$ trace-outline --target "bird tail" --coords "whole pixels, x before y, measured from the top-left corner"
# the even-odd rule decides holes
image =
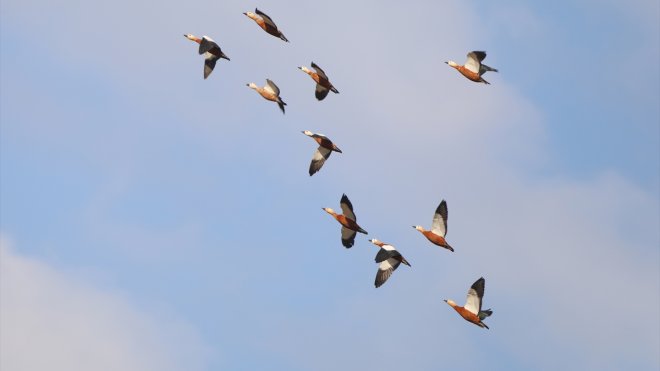
[[[484,64],[481,64],[481,65],[486,71],[499,72],[497,69],[491,67]]]
[[[333,85],[330,89],[333,93],[338,94],[339,92]]]
[[[365,234],[368,234],[368,232],[360,227],[359,227],[357,231],[358,232]]]
[[[451,251],[452,252],[454,252],[453,246],[452,248],[449,244],[445,244],[447,245],[441,246]]]
[[[490,309],[486,309],[488,310],[483,310],[479,312],[479,316],[480,320],[482,320],[492,315],[493,311]]]
[[[283,34],[283,33],[280,32],[280,36],[279,34],[280,39],[281,39],[286,42],[290,42],[289,41]]]
[[[491,84],[489,82],[482,78],[481,77],[481,82],[482,82],[488,85]]]
[[[221,58],[223,58],[229,61],[230,61],[230,58],[225,55],[223,52],[220,57]]]

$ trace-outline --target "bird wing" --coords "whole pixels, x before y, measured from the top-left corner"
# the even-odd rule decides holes
[[[401,256],[401,255],[398,251],[394,250],[392,246],[390,245],[384,245],[384,246],[380,248],[375,258],[375,262],[380,263],[386,260],[397,256]],[[385,246],[387,246],[392,249],[390,249],[386,248]]]
[[[314,152],[309,169],[310,177],[314,174],[319,171],[325,162],[331,155],[332,151],[326,148],[319,146],[317,150]]]
[[[446,236],[447,230],[448,211],[446,201],[442,200],[438,207],[436,209],[433,219],[431,230],[433,233],[443,237],[444,238]]]
[[[255,13],[261,16],[265,23],[274,28],[277,29],[277,26],[269,16],[259,10],[255,8]]]
[[[212,39],[207,36],[203,36],[200,42],[199,47],[199,51],[198,49],[199,54],[203,54],[210,51],[215,48],[216,48],[220,49],[218,45]]]
[[[344,193],[341,199],[340,204],[344,216],[356,222],[357,222],[357,220],[353,210],[353,206],[351,202],[345,194]]]
[[[471,287],[468,291],[467,296],[467,300],[464,308],[469,311],[477,315],[478,315],[481,310],[482,299],[484,294],[485,284],[485,279],[481,276]]]
[[[279,97],[280,93],[280,90],[275,83],[268,79],[266,79],[267,85],[264,87],[272,91],[272,93]]]
[[[211,57],[206,58],[204,64],[204,79],[205,79],[210,75],[214,68],[218,59],[218,58],[212,55],[209,56]]]
[[[473,51],[467,54],[467,60],[464,66],[466,68],[472,72],[478,74],[480,70],[480,65],[482,60],[486,57],[486,53],[481,51]]]
[[[355,238],[357,232],[349,229],[342,226],[341,231],[341,235],[342,245],[347,248],[349,248],[353,246]]]
[[[311,64],[312,68],[314,68],[319,76],[326,80],[328,80],[328,78],[324,71],[317,65],[313,62]]]
[[[379,266],[375,281],[375,287],[377,288],[385,283],[400,264],[399,260],[391,258],[381,262]]]
[[[317,100],[321,101],[322,100],[328,95],[329,91],[328,89],[319,84],[316,85],[315,95],[317,99]]]

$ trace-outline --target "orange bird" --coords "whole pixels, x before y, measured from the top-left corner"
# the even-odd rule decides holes
[[[278,28],[277,26],[269,16],[255,8],[255,13],[251,12],[242,13],[253,20],[266,32],[272,35],[281,39],[286,42],[290,42],[288,40]]]
[[[337,95],[339,93],[337,89],[330,83],[329,79],[323,70],[312,61],[311,65],[316,72],[312,71],[305,66],[297,67],[307,74],[317,83],[315,93],[316,98],[320,101],[324,99],[327,95],[330,90]]]
[[[254,83],[249,83],[245,85],[256,91],[265,99],[271,101],[276,102],[284,115],[285,111],[284,105],[285,106],[287,105],[280,96],[280,90],[276,84],[269,79],[266,79],[266,84],[263,88],[258,86]]]
[[[310,131],[306,130],[301,132],[310,137],[316,141],[319,145],[318,149],[314,152],[312,160],[310,164],[309,171],[309,175],[311,176],[320,170],[325,162],[329,157],[333,151],[340,153],[342,152],[331,140],[322,134],[315,134]]]
[[[201,39],[191,34],[184,34],[184,38],[185,37],[199,44],[199,55],[203,54],[205,58],[204,75],[204,80],[210,75],[214,68],[216,64],[217,60],[222,59],[230,60],[221,50],[217,43],[208,36],[203,36]]]
[[[488,329],[490,328],[481,321],[493,314],[492,309],[482,310],[482,299],[484,294],[485,284],[485,279],[481,276],[471,287],[468,291],[466,303],[464,307],[458,306],[453,300],[445,300],[446,303],[452,307],[466,320],[480,327]]]
[[[352,204],[346,195],[343,193],[340,203],[343,215],[339,215],[332,208],[322,208],[328,213],[334,217],[342,226],[341,231],[341,235],[342,245],[347,248],[351,248],[353,246],[355,237],[357,232],[368,234],[368,232],[361,228],[356,222],[356,217],[354,213]]]
[[[380,263],[375,280],[375,287],[377,288],[384,284],[401,263],[410,266],[409,262],[392,246],[376,239],[370,239],[369,241],[380,248],[375,258],[375,263]]]
[[[433,219],[431,230],[429,231],[420,226],[413,226],[416,230],[420,231],[428,240],[434,244],[447,249],[453,252],[455,250],[446,242],[445,238],[447,231],[447,227],[448,213],[446,201],[442,200],[435,212]]]
[[[473,51],[467,54],[467,60],[463,66],[462,66],[451,60],[446,62],[445,63],[459,71],[464,76],[470,80],[476,82],[481,82],[487,84],[491,84],[482,78],[483,73],[490,71],[498,72],[498,70],[481,63],[486,57],[486,52],[482,51]]]

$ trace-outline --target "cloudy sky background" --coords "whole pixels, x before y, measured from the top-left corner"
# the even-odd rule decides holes
[[[4,370],[331,370],[540,369],[657,370],[660,366],[660,143],[660,6],[657,1],[498,2],[297,2],[200,1],[194,5],[171,1],[58,2],[5,0],[0,5],[0,368]],[[465,322],[441,300],[451,298],[462,304],[467,289],[480,275],[486,278],[485,306],[495,309],[487,331]],[[351,198],[360,224],[371,233],[347,251],[340,244],[339,227],[321,208],[336,207],[343,192]],[[376,248],[366,240],[373,237],[394,244],[413,265],[401,267],[383,287],[374,290]],[[449,204],[448,240],[457,251],[452,254],[429,244],[411,225],[430,225],[433,211],[442,198]],[[491,86],[469,82],[442,62],[452,59],[462,63],[468,50],[487,50],[487,64],[501,71],[485,75]],[[232,60],[219,62],[209,80],[202,80],[203,61],[184,33],[212,36]],[[306,173],[316,143],[299,132],[306,129],[327,134],[341,148],[312,179]],[[316,102],[313,82],[296,68],[313,60],[325,69],[341,93]],[[244,85],[250,81],[262,85],[267,77],[277,82],[288,105],[286,115]],[[241,13],[258,7],[275,19],[291,44],[267,35]]]

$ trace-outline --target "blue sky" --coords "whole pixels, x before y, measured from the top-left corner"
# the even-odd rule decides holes
[[[494,369],[498,370],[623,369],[657,370],[660,365],[660,219],[660,95],[659,4],[653,1],[613,2],[422,2],[412,3],[335,1],[319,4],[291,1],[258,3],[201,1],[193,6],[175,2],[23,2],[10,0],[0,3],[0,274],[0,369],[167,370]],[[485,306],[495,309],[487,331],[463,321],[442,299],[463,301],[469,285],[481,276],[486,278]],[[351,198],[360,224],[370,232],[347,251],[340,245],[339,226],[321,208],[337,208],[343,192]],[[376,247],[366,241],[373,237],[394,244],[413,266],[399,268],[383,287],[374,289]],[[452,254],[427,243],[411,225],[429,226],[434,209],[442,198],[449,203],[448,240],[457,251]],[[487,64],[501,71],[487,74],[491,86],[470,83],[443,62],[452,59],[462,63],[469,50],[487,50]],[[221,60],[208,80],[202,79],[203,61],[184,33],[212,36],[232,61]],[[299,132],[304,129],[327,134],[341,148],[313,178],[306,173],[316,144]],[[318,62],[341,93],[316,102],[313,82],[295,67]],[[244,85],[250,81],[262,85],[268,77],[277,83],[288,106],[286,115]],[[291,43],[267,35],[242,13],[257,7],[272,16]]]

